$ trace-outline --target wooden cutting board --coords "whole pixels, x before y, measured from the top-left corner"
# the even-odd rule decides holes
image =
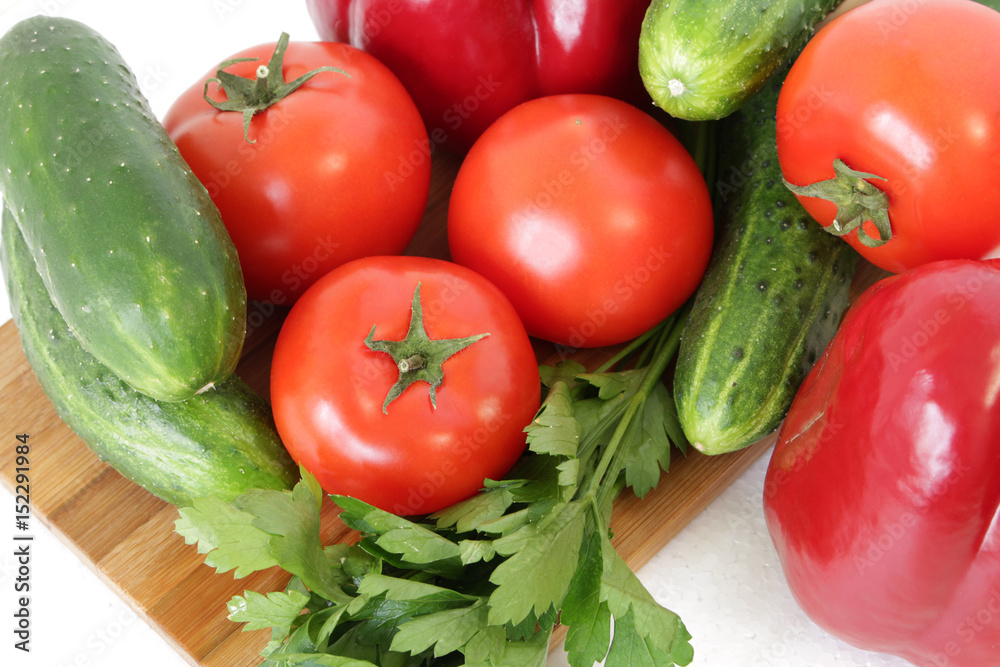
[[[43,522],[192,664],[208,667],[239,667],[259,664],[259,652],[269,639],[267,630],[247,633],[227,618],[226,602],[247,590],[265,592],[282,588],[288,575],[274,568],[236,581],[230,574],[216,574],[196,551],[172,530],[178,512],[100,462],[57,416],[26,362],[12,321],[0,327],[0,436],[6,440],[0,452],[2,483],[14,492],[15,434],[27,433],[31,447],[31,510],[34,518]],[[677,455],[657,488],[640,501],[626,493],[616,503],[612,520],[615,546],[634,570],[643,565],[772,445],[774,436],[739,452],[712,458],[693,452],[684,457]],[[448,198],[458,163],[455,158],[435,154],[432,191],[423,224],[408,253],[446,257],[445,215]],[[284,313],[252,304],[248,318],[250,332],[238,374],[266,397],[271,353]],[[323,522],[325,543],[353,539],[328,502]],[[591,368],[607,357],[608,350],[580,351],[573,356]],[[550,361],[555,353],[550,345],[537,344],[539,361]]]

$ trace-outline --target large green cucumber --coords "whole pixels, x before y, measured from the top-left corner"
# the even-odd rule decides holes
[[[849,245],[818,227],[783,183],[775,147],[777,98],[784,70],[740,111],[720,122],[720,177],[716,186],[716,204],[723,231],[703,282],[695,295],[692,310],[682,334],[674,380],[674,389],[681,425],[690,442],[703,453],[717,454],[742,448],[764,437],[780,424],[803,378],[835,333],[848,302],[850,285],[858,255]]]
[[[16,225],[5,208],[0,233],[0,253],[12,314],[27,358],[46,395],[50,398],[58,414],[102,460],[158,497],[176,505],[190,505],[193,498],[211,496],[230,501],[251,487],[289,489],[297,477],[297,470],[280,441],[268,405],[234,374],[211,391],[177,402],[159,402],[135,390],[84,350],[52,303],[33,258]]]
[[[652,0],[642,26],[639,44],[639,69],[646,88],[655,103],[673,116],[688,120],[716,120],[731,114],[762,87],[765,81],[805,45],[817,24],[843,0]]]
[[[131,71],[112,44],[88,27],[70,19],[40,16],[19,22],[0,39],[0,186],[30,249],[52,299],[85,348],[135,388],[161,400],[181,400],[230,376],[238,360],[245,332],[246,296],[236,251],[214,204],[149,108]]]

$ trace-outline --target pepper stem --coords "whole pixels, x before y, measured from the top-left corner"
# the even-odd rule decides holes
[[[412,299],[410,324],[405,338],[399,341],[375,340],[374,336],[377,325],[373,326],[364,342],[371,351],[388,353],[393,359],[399,372],[398,378],[389,391],[383,404],[383,414],[387,414],[387,408],[404,390],[416,381],[424,381],[430,384],[430,396],[432,407],[436,409],[436,388],[442,384],[444,377],[442,364],[453,355],[490,334],[484,333],[463,338],[449,339],[429,339],[424,326],[420,293],[420,283],[418,283]]]
[[[783,178],[785,186],[796,195],[824,199],[836,204],[837,214],[832,224],[823,228],[835,236],[844,236],[856,230],[859,242],[868,247],[878,247],[892,239],[892,231],[888,215],[889,201],[887,193],[868,181],[869,178],[887,180],[877,175],[854,170],[838,158],[833,163],[835,177],[804,186],[793,185]],[[863,227],[866,221],[872,222],[878,232],[878,238],[872,238]]]
[[[289,82],[284,81],[283,68],[283,59],[289,43],[289,34],[282,32],[268,63],[257,67],[255,79],[238,76],[224,70],[237,63],[258,60],[254,58],[238,58],[227,60],[220,64],[215,76],[206,80],[203,91],[203,97],[207,102],[220,111],[235,111],[243,114],[245,140],[252,144],[257,142],[248,137],[249,126],[253,116],[260,111],[264,111],[289,95],[314,76],[322,72],[336,72],[349,77],[348,73],[338,68],[330,66],[319,67]],[[220,101],[212,99],[209,95],[209,86],[213,81],[228,99]]]

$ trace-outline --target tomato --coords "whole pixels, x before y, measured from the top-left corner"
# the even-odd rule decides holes
[[[342,71],[320,71],[288,95],[252,116],[244,138],[244,116],[241,112],[218,110],[203,97],[206,92],[215,101],[234,98],[234,84],[221,91],[216,83],[205,84],[219,73],[207,74],[178,98],[164,117],[164,125],[189,165],[211,195],[238,250],[250,299],[289,305],[324,273],[345,262],[365,255],[402,253],[412,238],[424,213],[429,191],[430,161],[427,133],[414,103],[398,79],[375,58],[346,44],[290,42],[279,66],[268,68],[271,75],[281,72],[288,83],[320,67],[335,67]],[[268,63],[276,44],[266,44],[245,50],[233,57],[253,59],[222,66],[226,73],[242,77],[251,88],[258,68]]]
[[[707,266],[713,241],[712,210],[707,186],[694,160],[677,139],[652,117],[624,102],[603,96],[571,94],[545,97],[523,103],[500,118],[474,143],[458,172],[449,204],[448,239],[452,259],[486,276],[509,296],[531,335],[569,347],[595,347],[622,342],[645,332],[683,304],[697,287]]]
[[[875,0],[840,15],[816,34],[793,65],[783,85],[777,108],[777,150],[784,176],[791,184],[813,188],[796,192],[802,204],[819,223],[831,231],[836,217],[846,240],[874,265],[896,273],[938,259],[983,259],[1000,253],[1000,93],[1000,12],[968,0]],[[869,190],[868,209],[842,205],[860,189]],[[837,158],[850,170],[834,181]],[[881,218],[886,229],[882,236],[872,222]],[[826,181],[834,192],[825,192],[816,184]]]
[[[398,515],[431,513],[475,494],[487,478],[500,480],[522,453],[526,444],[524,432],[540,405],[540,377],[532,345],[510,302],[493,284],[470,270],[444,260],[420,257],[369,257],[346,263],[317,281],[292,307],[278,335],[271,372],[271,397],[277,430],[293,458],[318,478],[327,493],[352,496]],[[385,350],[401,339],[413,344],[391,354]],[[419,340],[422,330],[431,341]]]

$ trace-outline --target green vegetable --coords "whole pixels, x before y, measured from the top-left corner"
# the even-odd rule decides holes
[[[719,145],[724,147],[715,194],[723,231],[704,279],[695,296],[692,311],[682,335],[673,384],[680,422],[691,445],[708,454],[718,454],[746,447],[774,430],[783,418],[801,381],[832,337],[846,308],[857,252],[818,226],[783,184],[775,146],[775,108],[783,76],[777,76],[745,108],[719,124]]]
[[[352,498],[333,496],[345,524],[361,533],[359,544],[323,546],[319,539],[322,492],[315,478],[306,471],[293,491],[250,491],[231,503],[204,498],[181,510],[175,529],[220,572],[233,570],[237,578],[277,565],[294,575],[287,589],[264,595],[248,592],[229,602],[230,618],[250,629],[273,628],[264,665],[416,665],[421,664],[544,665],[556,619],[569,628],[565,643],[571,665],[588,667],[605,658],[607,666],[689,664],[694,655],[682,620],[657,603],[611,546],[609,522],[613,498],[628,484],[640,496],[654,486],[670,460],[672,443],[683,444],[672,401],[660,377],[677,349],[681,318],[676,315],[592,374],[572,361],[541,370],[549,395],[527,431],[528,450],[505,480],[487,481],[479,495],[430,516],[413,519],[399,517]],[[628,369],[610,371],[628,359]]]
[[[655,103],[673,116],[689,120],[716,120],[731,114],[759,90],[775,71],[793,59],[812,34],[814,28],[842,0],[652,0],[642,26],[639,44],[639,69],[646,88]]]
[[[149,108],[129,68],[112,45],[88,27],[68,19],[40,16],[17,23],[0,40],[0,186],[39,268],[51,298],[87,350],[135,388],[160,400],[182,400],[230,376],[238,360],[245,332],[246,297],[236,251],[211,200]]]
[[[62,418],[98,456],[128,478],[170,503],[188,504],[196,497],[209,496],[230,500],[253,487],[284,489],[294,484],[298,472],[277,436],[267,404],[234,375],[212,390],[181,402],[159,402],[134,390],[84,350],[51,301],[30,252],[9,212],[4,208],[0,254],[13,317],[28,360],[43,389]]]

